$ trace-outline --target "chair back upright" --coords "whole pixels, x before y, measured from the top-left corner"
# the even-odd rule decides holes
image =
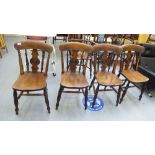
[[[88,59],[91,55],[92,51],[92,47],[89,45],[83,43],[77,42],[66,42],[68,43],[61,44],[59,47],[59,48],[61,52],[61,59],[62,69],[62,73],[67,72],[67,71],[75,73],[78,69],[79,74],[81,71],[85,76],[86,70]],[[64,58],[65,54],[63,53],[67,52],[68,51],[70,52],[70,56],[69,65],[65,67],[64,60]],[[83,61],[84,59],[83,60],[84,55],[87,55],[87,57],[85,61]],[[78,58],[80,52],[81,56],[80,59]]]
[[[142,46],[133,44],[129,44],[127,45],[123,45],[122,47],[123,51],[121,57],[121,71],[124,70],[129,70],[131,69],[138,70],[139,64],[141,59],[141,55],[144,51],[145,48]]]
[[[18,51],[19,64],[20,68],[20,73],[21,75],[25,73],[23,72],[31,72],[35,73],[40,72],[47,76],[49,61],[51,52],[52,54],[53,49],[54,48],[50,45],[46,43],[37,41],[21,41],[23,42],[18,42],[14,44],[15,49]]]
[[[95,74],[100,71],[103,72],[111,72],[115,74],[116,67],[120,58],[121,52],[122,52],[122,48],[118,46],[109,44],[100,44],[93,46],[93,53],[95,61],[94,62],[94,72]]]

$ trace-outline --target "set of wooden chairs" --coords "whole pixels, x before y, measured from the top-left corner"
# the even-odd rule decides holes
[[[144,50],[144,48],[138,45],[129,45],[119,46],[108,44],[99,44],[93,45],[77,41],[73,41],[67,42],[60,45],[59,47],[61,54],[61,67],[62,71],[60,85],[57,98],[56,107],[56,111],[58,108],[62,93],[83,93],[85,97],[85,111],[87,107],[88,90],[94,86],[94,97],[93,106],[95,105],[95,101],[98,95],[98,92],[102,90],[105,91],[110,90],[114,90],[117,94],[116,105],[122,102],[125,95],[127,91],[131,84],[140,88],[141,92],[139,96],[139,100],[141,100],[144,91],[147,83],[149,79],[140,73],[138,71],[138,66],[140,62],[141,55]],[[50,56],[53,50],[52,46],[46,43],[34,41],[26,41],[22,42],[15,43],[14,47],[18,52],[20,71],[20,75],[13,85],[13,90],[15,109],[17,115],[19,111],[18,102],[19,98],[23,95],[29,96],[36,95],[44,95],[45,101],[47,108],[48,113],[50,113],[50,109],[48,95],[46,79],[47,79],[48,68]],[[94,72],[92,81],[90,85],[86,77],[87,65],[90,59],[92,60],[92,64]],[[33,93],[37,91],[43,91],[42,94]],[[68,52],[68,62],[65,61]],[[125,78],[121,80],[121,76]],[[103,90],[99,88],[103,86]],[[23,65],[26,64],[26,67]],[[96,82],[97,86],[95,87]],[[138,85],[141,84],[141,87]]]

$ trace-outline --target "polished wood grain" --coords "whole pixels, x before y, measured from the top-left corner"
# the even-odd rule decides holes
[[[140,63],[141,57],[141,55],[144,51],[144,47],[138,45],[132,44],[128,44],[130,45],[124,45],[122,46],[123,52],[121,58],[121,63],[120,74],[124,76],[125,78],[125,84],[124,82],[125,88],[121,97],[120,102],[122,102],[127,92],[128,88],[130,88],[130,84],[132,84],[137,87],[139,88],[140,87],[136,85],[138,84],[140,84],[142,85],[141,90],[141,92],[139,96],[139,100],[141,100],[144,90],[146,89],[147,83],[149,80],[149,78],[148,78],[139,72],[138,73],[138,68]]]
[[[45,102],[47,107],[48,113],[50,113],[50,110],[48,96],[46,80],[47,76],[49,62],[50,56],[53,50],[53,48],[52,46],[42,42],[36,41],[24,41],[22,42],[18,42],[14,44],[15,49],[18,51],[19,64],[20,68],[20,75],[13,85],[12,87],[13,89],[14,101],[15,107],[15,111],[17,115],[19,110],[18,105],[18,99],[23,95],[28,95],[32,96],[33,95],[38,95],[36,94],[30,94],[30,92],[43,90],[42,91],[45,98]],[[26,67],[24,67],[24,61],[22,56],[23,52],[25,53],[24,55],[25,57]],[[45,59],[45,54],[47,55],[46,60]],[[20,93],[19,96],[17,91],[21,92]],[[39,57],[39,52],[41,55],[41,57]],[[28,94],[24,94],[25,91]],[[29,52],[31,54],[28,56]],[[38,66],[41,65],[41,67]],[[31,65],[31,69],[30,67]]]
[[[46,87],[46,79],[47,77],[42,73],[41,73],[25,72],[23,75],[19,76],[19,77],[15,82],[12,87],[14,87],[12,88],[18,90],[23,91],[31,91],[40,90]]]
[[[61,85],[68,88],[84,88],[89,86],[89,82],[88,84],[86,77],[81,73],[74,72],[76,73],[69,72],[65,72],[67,73],[62,74],[61,79]]]
[[[101,85],[108,86],[118,86],[123,84],[123,81],[119,79],[116,75],[110,72],[99,72],[95,75],[96,77],[97,82]]]
[[[59,47],[59,48],[61,52],[61,56],[62,72],[60,84],[60,88],[59,89],[57,98],[56,109],[58,109],[60,100],[61,99],[61,95],[65,88],[70,89],[75,89],[82,90],[83,94],[84,92],[85,100],[85,110],[87,109],[87,105],[88,89],[89,84],[88,83],[86,77],[85,78],[87,64],[89,56],[90,55],[92,51],[92,47],[86,44],[78,42],[66,42],[68,43],[61,44]],[[66,68],[65,70],[64,57],[64,53],[68,51],[70,51],[70,60]],[[82,65],[83,59],[84,52],[85,53],[87,53],[87,57],[84,63]],[[79,52],[83,54],[81,56],[79,59]],[[74,91],[70,91],[71,93],[76,92]]]
[[[122,73],[130,82],[137,83],[141,83],[149,81],[149,78],[148,78],[139,72],[134,70],[123,70]]]
[[[118,78],[115,72],[116,72],[116,65],[118,68],[118,60],[120,59],[121,51],[122,53],[122,49],[121,47],[109,44],[98,44],[94,46],[93,47],[93,51],[95,58],[94,66],[94,70],[95,74],[90,86],[89,89],[94,85],[95,79],[97,82],[97,86],[95,92],[93,103],[93,107],[95,104],[95,103],[98,93],[98,91],[100,91],[99,87],[102,86],[106,87],[105,88],[104,91],[106,91],[106,89],[108,86],[113,88],[111,89],[116,91],[114,92],[117,92],[117,96],[116,105],[117,107],[120,99],[121,87],[123,83],[123,81]],[[116,87],[114,86],[118,86],[118,91],[117,91],[112,87]],[[98,64],[98,68],[97,66],[96,64]]]
[[[31,49],[38,49],[42,51],[47,51],[45,52],[51,53],[53,49],[54,48],[50,45],[43,42],[35,41],[24,41],[20,42],[15,43],[15,45],[14,46],[16,50],[20,50]]]

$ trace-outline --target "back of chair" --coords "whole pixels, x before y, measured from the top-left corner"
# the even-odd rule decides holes
[[[20,69],[20,73],[21,75],[25,73],[23,72],[28,72],[32,71],[34,73],[41,72],[47,75],[49,62],[50,56],[53,50],[53,47],[50,45],[42,42],[36,41],[24,41],[22,42],[18,42],[14,44],[15,49],[18,51],[19,61]],[[24,70],[24,63],[25,65],[26,63],[25,67],[26,66]],[[25,62],[25,63],[22,62],[26,61]],[[30,67],[31,64],[31,69]],[[24,58],[25,56],[25,60]],[[46,58],[48,59],[45,59]]]
[[[139,63],[141,58],[141,55],[144,51],[144,47],[140,46],[141,45],[130,44],[128,45],[124,45],[122,46],[123,52],[121,56],[121,72],[122,70],[126,70],[133,69],[138,70]]]
[[[118,61],[120,57],[121,51],[122,53],[122,48],[118,46],[109,44],[99,44],[94,46],[93,47],[93,53],[95,58],[94,65],[94,72],[96,73],[97,71],[106,72],[112,71],[112,73],[115,73],[116,67],[118,63]],[[98,71],[96,65],[98,62]]]
[[[88,61],[88,59],[91,55],[92,51],[92,47],[86,44],[85,44],[78,42],[66,42],[68,43],[61,44],[59,47],[59,48],[61,52],[61,57],[62,69],[62,73],[66,72],[67,70],[71,72],[76,72],[77,70],[77,66],[79,66],[79,68],[78,72],[81,72],[81,67],[83,67],[82,73],[85,75],[87,63]],[[69,68],[65,70],[64,59],[64,52],[66,52],[69,51],[70,53],[70,59],[69,66],[66,67],[70,67]],[[84,63],[86,64],[82,65],[83,61],[83,57],[87,52],[87,58]],[[81,55],[80,59],[79,61],[78,56],[80,51]]]

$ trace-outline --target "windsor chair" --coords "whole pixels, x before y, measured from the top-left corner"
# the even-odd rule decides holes
[[[85,75],[86,75],[86,68],[89,57],[90,56],[91,56],[92,47],[86,44],[81,43],[77,42],[66,42],[68,43],[61,44],[59,47],[59,48],[61,52],[61,58],[62,72],[60,86],[57,98],[56,109],[57,110],[59,106],[59,104],[61,97],[62,92],[69,93],[80,93],[81,89],[85,97],[85,109],[87,109],[87,100],[89,83],[88,82]],[[66,51],[70,51],[70,58],[69,65],[66,65],[65,67],[64,60],[64,56]],[[87,54],[87,58],[84,65],[82,65],[82,63],[83,57],[86,52]],[[65,88],[69,89],[73,89],[74,91],[68,91],[64,91]],[[79,53],[83,53],[81,55],[81,59],[78,59],[78,57]],[[79,90],[77,91],[74,90]]]
[[[121,89],[123,82],[123,81],[118,78],[116,74],[116,67],[118,67],[118,62],[120,57],[121,51],[122,53],[122,48],[115,45],[107,44],[100,44],[93,46],[93,51],[95,59],[94,64],[94,74],[95,74],[91,82],[89,89],[94,85],[96,79],[97,83],[97,86],[95,92],[94,98],[92,106],[94,107],[97,96],[99,91],[109,91],[114,90],[117,94],[116,106],[118,106],[120,99]],[[104,89],[98,89],[102,86],[104,86]],[[99,68],[97,65],[95,64],[99,64]],[[110,87],[110,89],[107,89],[107,87]],[[118,90],[115,88],[118,87]]]
[[[141,89],[141,92],[139,96],[139,100],[141,100],[144,91],[147,87],[147,83],[149,80],[149,78],[145,76],[138,71],[139,64],[141,59],[141,55],[144,51],[144,47],[143,47],[139,45],[130,44],[128,45],[122,45],[123,51],[121,58],[121,66],[119,75],[123,75],[125,78],[124,86],[126,84],[125,88],[121,97],[120,102],[122,102],[124,97],[127,92],[127,91],[130,86],[130,84],[132,84],[137,87]],[[143,86],[141,88],[139,85],[139,84]]]
[[[13,89],[14,102],[15,106],[15,111],[18,116],[19,107],[18,109],[18,102],[19,98],[23,95],[29,96],[38,95],[36,96],[43,95],[44,95],[48,113],[50,113],[50,109],[48,97],[47,86],[46,80],[48,71],[48,68],[50,56],[53,50],[52,46],[46,43],[34,41],[22,41],[24,42],[19,42],[14,44],[15,49],[18,51],[19,64],[20,68],[20,75],[13,85],[12,87]],[[43,94],[33,94],[29,92],[40,91],[43,90]],[[45,61],[45,56],[47,56],[47,58]],[[18,96],[18,92],[19,90],[20,94]],[[24,61],[24,59],[25,60],[25,64]],[[23,65],[26,64],[26,66]]]

